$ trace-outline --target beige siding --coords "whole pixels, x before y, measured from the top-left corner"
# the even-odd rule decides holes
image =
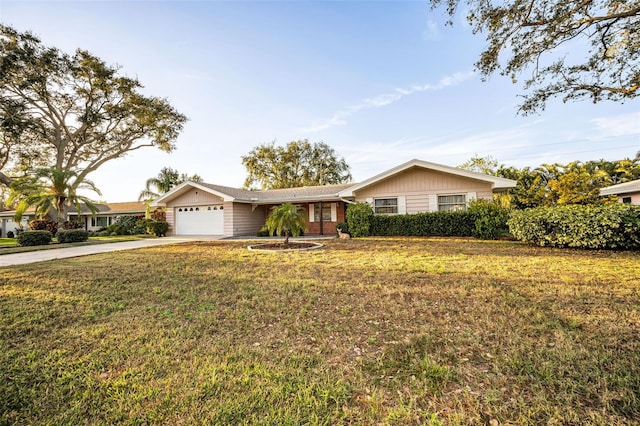
[[[220,204],[224,201],[222,198],[204,191],[200,189],[194,188],[188,192],[179,196],[167,203],[167,207],[191,205],[209,204],[214,203]]]
[[[406,213],[430,212],[429,201],[429,195],[461,194],[476,193],[476,198],[492,199],[492,191],[490,183],[420,168],[413,168],[369,187],[364,188],[356,193],[356,201],[366,201],[373,198],[406,196]]]
[[[630,197],[631,199],[631,204],[638,205],[640,205],[640,192],[636,192],[638,193],[631,193],[618,195],[618,201],[622,203],[624,198]]]
[[[237,203],[225,203],[225,214],[224,223],[225,227],[224,232],[225,236],[246,236],[250,235],[255,236],[261,227],[265,222],[265,211],[264,206],[257,206],[254,210],[251,204]]]

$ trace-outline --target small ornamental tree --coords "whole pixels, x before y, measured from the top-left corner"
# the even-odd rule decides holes
[[[279,235],[284,234],[285,238],[284,243],[284,247],[289,247],[289,239],[290,235],[297,237],[306,230],[306,216],[300,206],[296,206],[290,203],[286,203],[279,206],[273,207],[269,216],[266,221],[266,226],[271,236],[275,234]]]

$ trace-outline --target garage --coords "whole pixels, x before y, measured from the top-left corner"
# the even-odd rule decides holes
[[[224,230],[224,210],[222,205],[207,205],[205,206],[195,206],[175,207],[176,227],[175,235],[222,235]]]

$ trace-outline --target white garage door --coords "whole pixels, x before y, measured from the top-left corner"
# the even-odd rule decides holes
[[[211,205],[207,206],[199,206],[175,207],[176,227],[176,235],[222,235],[224,227],[223,215],[224,211],[222,205]]]

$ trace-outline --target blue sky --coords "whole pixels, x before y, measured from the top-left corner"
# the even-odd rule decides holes
[[[247,175],[240,158],[257,145],[275,140],[280,144],[300,139],[329,143],[350,165],[355,182],[414,158],[455,166],[476,155],[494,157],[502,163],[518,167],[596,159],[615,160],[633,156],[640,148],[640,103],[635,101],[624,104],[552,101],[541,114],[524,117],[515,114],[521,85],[497,74],[484,83],[472,70],[484,43],[482,35],[473,35],[461,18],[448,28],[443,11],[431,11],[424,1],[333,1],[315,2],[281,1],[228,2],[206,1],[48,1],[44,2],[0,0],[0,21],[22,31],[31,30],[47,43],[70,53],[79,47],[90,51],[109,63],[121,65],[123,74],[140,78],[147,94],[165,97],[190,119],[177,142],[177,150],[169,155],[149,148],[107,164],[89,176],[103,192],[101,199],[114,202],[136,200],[147,178],[156,175],[163,166],[201,175],[206,182],[240,187]]]

